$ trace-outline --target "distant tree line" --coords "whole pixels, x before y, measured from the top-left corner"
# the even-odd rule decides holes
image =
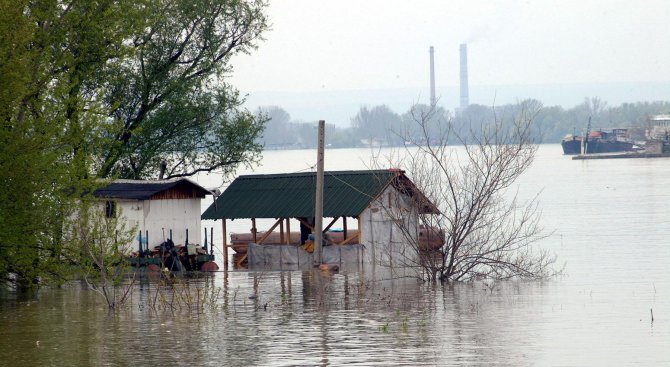
[[[454,112],[438,107],[431,113],[431,120],[425,124],[426,134],[422,131],[416,131],[416,120],[422,113],[430,110],[430,106],[419,104],[414,106],[404,113],[398,114],[385,105],[371,106],[363,106],[356,115],[351,118],[350,127],[341,127],[334,125],[327,125],[326,142],[332,147],[397,146],[403,145],[407,137],[439,140],[438,121],[449,122],[456,133],[466,136],[472,129],[496,118],[506,121],[505,116],[515,116],[523,109],[532,106],[539,111],[534,118],[530,137],[533,141],[541,143],[559,143],[566,134],[581,134],[585,131],[590,116],[592,129],[621,127],[629,128],[633,138],[643,139],[649,116],[664,113],[670,113],[670,101],[625,103],[618,106],[610,106],[599,98],[585,98],[581,104],[567,109],[560,106],[543,107],[540,101],[532,99],[499,106],[489,106],[473,104],[465,109]],[[291,149],[312,148],[316,146],[315,122],[293,121],[287,111],[277,106],[259,108],[259,113],[265,115],[269,120],[260,142],[268,149]]]

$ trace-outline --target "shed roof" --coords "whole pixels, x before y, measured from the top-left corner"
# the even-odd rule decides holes
[[[124,179],[116,180],[106,186],[96,190],[93,195],[96,197],[118,199],[143,200],[151,199],[155,195],[168,190],[175,189],[186,189],[193,192],[194,196],[203,198],[211,192],[194,182],[185,178],[176,178],[178,179],[160,180],[130,180]]]
[[[314,217],[315,208],[316,173],[312,172],[303,173],[252,175],[239,176],[230,185],[202,215],[202,219],[272,218]],[[436,208],[427,200],[400,170],[366,170],[364,171],[328,171],[324,173],[323,217],[358,216],[387,186],[392,185],[402,192],[421,199],[424,204],[423,212],[437,212]]]

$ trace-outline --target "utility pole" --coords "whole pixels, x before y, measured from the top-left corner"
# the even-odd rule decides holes
[[[317,266],[321,265],[322,259],[322,246],[323,208],[324,171],[324,150],[325,120],[319,120],[318,127],[317,167],[316,182],[315,207],[314,252],[314,265]]]

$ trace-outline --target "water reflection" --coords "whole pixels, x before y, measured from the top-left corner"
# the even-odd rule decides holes
[[[542,203],[545,226],[558,232],[541,245],[552,250],[567,267],[563,276],[543,283],[524,283],[428,285],[378,269],[347,269],[335,274],[310,271],[267,272],[260,269],[222,273],[189,279],[187,288],[198,302],[179,307],[170,300],[171,290],[157,278],[138,278],[128,306],[114,313],[107,313],[105,302],[78,282],[61,289],[47,289],[26,297],[0,289],[0,363],[16,365],[199,365],[210,366],[321,365],[545,365],[670,365],[670,322],[670,276],[670,247],[666,238],[670,230],[670,173],[666,160],[596,161],[573,162],[560,155],[560,146],[541,147],[536,163],[520,182],[521,192],[533,195],[543,188]],[[155,307],[159,295],[176,307]],[[342,162],[357,161],[345,151],[339,151]],[[650,309],[654,312],[655,322],[651,324]]]
[[[363,276],[363,272],[336,274],[316,270],[289,272],[253,272],[221,273],[211,276],[183,280],[181,285],[207,302],[203,305],[187,304],[176,295],[185,291],[179,287],[161,303],[160,298],[166,287],[165,282],[145,276],[139,277],[128,304],[118,312],[108,313],[101,299],[81,284],[74,284],[64,289],[42,290],[39,302],[32,299],[5,299],[1,317],[0,337],[3,343],[0,360],[16,358],[15,350],[23,350],[26,365],[125,365],[148,361],[152,364],[181,365],[333,365],[349,364],[372,365],[404,364],[408,365],[435,364],[447,355],[455,361],[491,361],[497,351],[483,352],[473,346],[489,343],[496,338],[487,330],[501,325],[483,325],[472,317],[480,314],[479,305],[458,299],[464,296],[470,299],[480,291],[471,286],[425,287],[410,279],[372,280]]]
[[[26,365],[128,365],[142,363],[157,365],[390,365],[449,365],[472,364],[529,365],[543,360],[554,342],[547,330],[558,326],[562,312],[547,294],[556,294],[555,281],[545,283],[453,284],[444,286],[419,283],[414,279],[393,277],[377,268],[373,276],[369,269],[354,272],[332,273],[317,270],[285,272],[233,272],[183,279],[173,288],[162,280],[143,276],[138,278],[128,305],[117,312],[109,313],[100,297],[77,282],[63,289],[42,290],[37,299],[4,298],[0,319],[1,361],[15,360],[19,354]]]

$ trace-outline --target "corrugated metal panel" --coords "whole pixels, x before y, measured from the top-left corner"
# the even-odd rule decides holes
[[[270,218],[291,217],[313,217],[316,180],[315,172],[305,173],[239,176],[202,215],[202,219]],[[365,208],[392,180],[399,173],[395,171],[381,170],[372,171],[332,171],[324,173],[324,217],[358,216]]]

